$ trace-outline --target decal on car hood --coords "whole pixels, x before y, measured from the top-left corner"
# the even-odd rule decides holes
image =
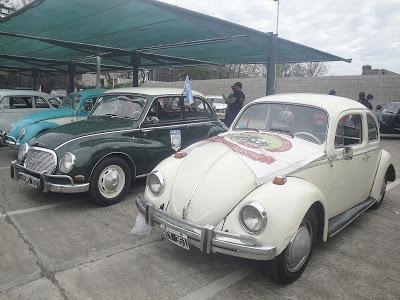
[[[253,172],[257,179],[257,185],[263,184],[272,180],[276,175],[285,176],[324,156],[322,148],[316,144],[304,140],[299,138],[284,137],[278,134],[265,132],[246,132],[234,133],[230,132],[216,136],[205,141],[202,143],[220,143],[225,145],[239,156]]]

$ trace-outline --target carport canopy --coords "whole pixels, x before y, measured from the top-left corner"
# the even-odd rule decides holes
[[[76,74],[96,71],[96,56],[101,56],[102,71],[121,70],[130,70],[137,71],[139,67],[146,68],[203,64],[263,64],[338,61],[350,61],[343,58],[278,37],[271,33],[265,33],[213,17],[153,0],[36,0],[21,10],[0,20],[0,70],[29,70],[51,74]]]

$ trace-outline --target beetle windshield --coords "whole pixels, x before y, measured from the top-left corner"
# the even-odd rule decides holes
[[[146,98],[142,96],[134,95],[105,95],[99,99],[97,104],[91,113],[91,117],[101,117],[124,118],[138,120],[142,113],[144,107],[146,103]]]
[[[270,131],[287,134],[293,137],[295,136],[317,144],[322,144],[325,142],[326,138],[328,123],[328,117],[326,112],[317,108],[294,104],[276,103],[260,103],[249,106],[242,114],[233,127],[234,131],[243,130]]]
[[[74,93],[73,94],[69,94],[63,102],[61,106],[63,108],[71,108],[75,110],[78,110],[80,106],[81,96],[81,95]]]

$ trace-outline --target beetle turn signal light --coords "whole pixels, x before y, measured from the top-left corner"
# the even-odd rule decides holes
[[[187,156],[187,153],[185,152],[176,152],[174,156],[174,158],[179,159],[181,159]]]
[[[286,184],[287,180],[287,177],[285,176],[276,176],[273,180],[273,184],[278,185],[282,185]]]

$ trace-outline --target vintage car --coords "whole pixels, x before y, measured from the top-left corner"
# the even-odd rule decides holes
[[[396,135],[400,134],[400,102],[391,102],[386,105],[383,110],[380,116],[380,132],[383,134],[396,134]]]
[[[185,101],[181,90],[163,88],[127,88],[108,91],[101,97],[86,120],[65,125],[49,130],[20,147],[17,161],[12,162],[11,177],[43,191],[66,193],[88,192],[98,204],[106,206],[120,201],[135,179],[146,177],[159,162],[181,148],[226,131],[226,127],[220,122],[211,107],[200,93],[193,92],[194,98],[192,104]]]
[[[0,137],[5,145],[12,146],[17,148],[39,134],[47,130],[66,124],[85,119],[93,107],[100,95],[104,93],[105,89],[90,89],[69,94],[67,98],[63,102],[59,109],[53,110],[47,110],[28,115],[14,123],[8,134],[0,134]]]
[[[148,225],[159,224],[166,238],[184,249],[195,247],[206,253],[219,253],[257,260],[275,260],[278,281],[285,284],[295,281],[301,274],[309,261],[315,242],[333,237],[363,212],[370,208],[379,208],[384,197],[387,181],[395,181],[395,172],[389,153],[381,149],[380,138],[376,120],[373,114],[361,104],[352,100],[334,96],[310,94],[280,94],[259,99],[244,107],[232,125],[228,132],[192,145],[161,162],[148,177],[144,195],[137,198],[137,206]]]
[[[210,96],[206,96],[208,102],[212,105],[216,112],[220,120],[224,120],[227,107],[227,105],[225,102],[225,101],[222,96],[216,96],[208,95]]]
[[[0,133],[9,131],[13,123],[25,116],[44,109],[57,108],[60,106],[60,102],[54,97],[48,94],[31,90],[14,90],[0,89]]]

